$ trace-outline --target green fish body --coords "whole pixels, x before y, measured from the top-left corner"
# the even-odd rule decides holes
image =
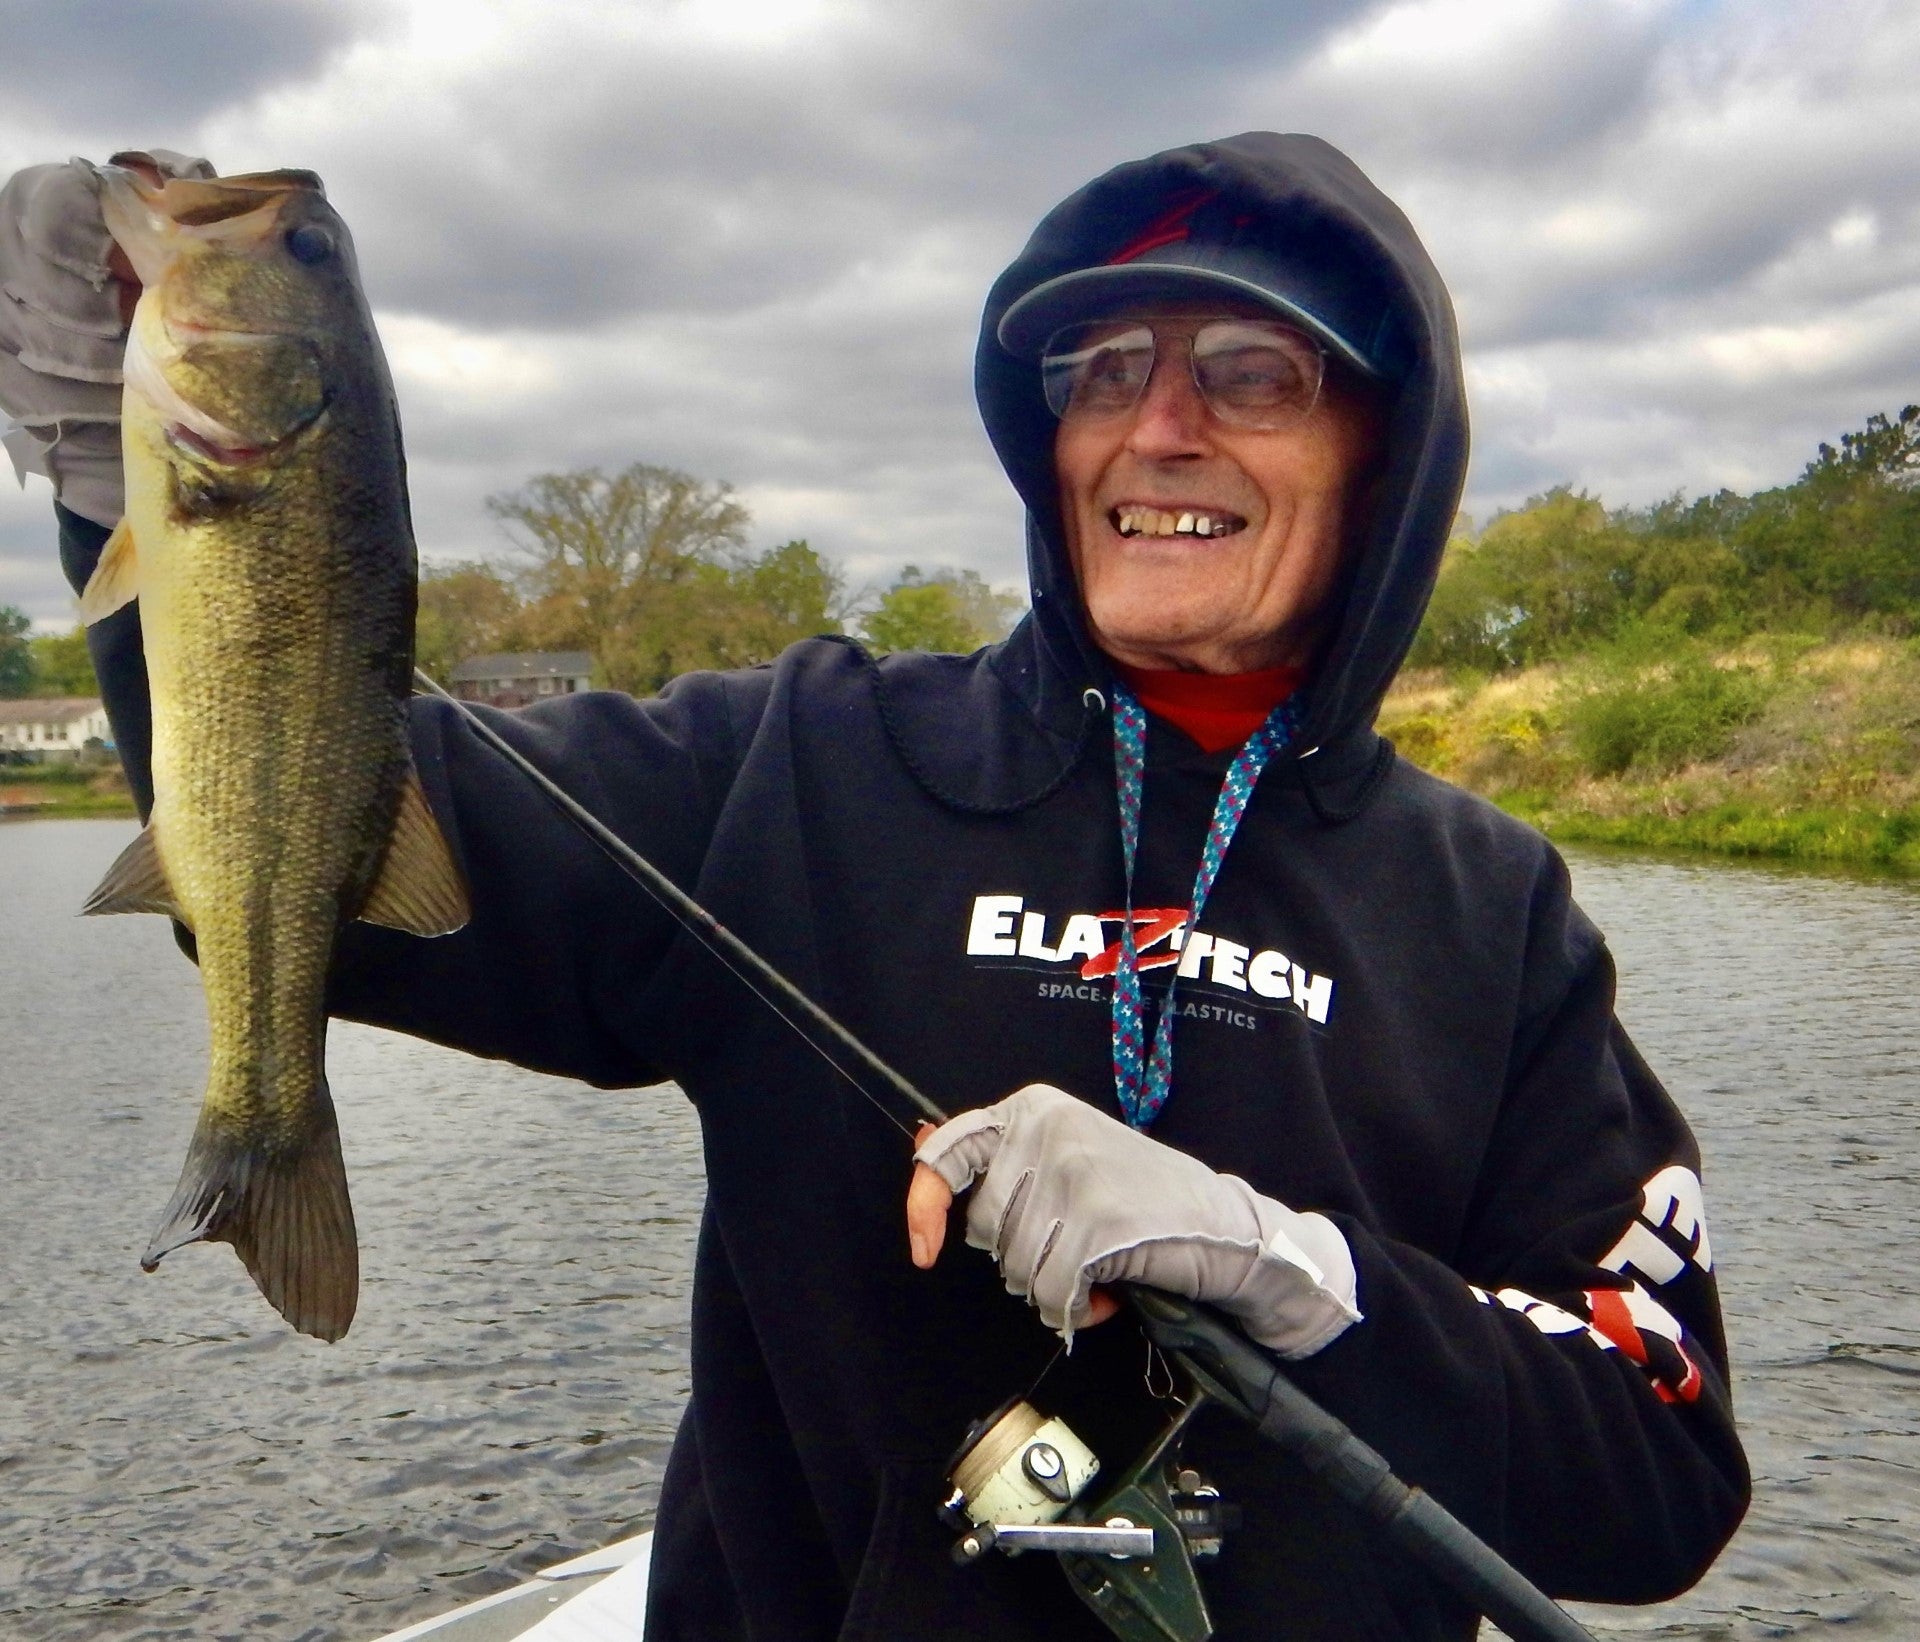
[[[90,621],[138,597],[152,698],[154,807],[147,827],[110,871],[86,911],[167,911],[193,931],[209,1015],[211,1060],[206,1096],[182,1178],[142,1265],[194,1240],[230,1241],[267,1299],[299,1330],[330,1340],[346,1332],[358,1299],[358,1248],[324,1062],[326,977],[338,929],[357,916],[423,934],[446,933],[467,921],[467,894],[417,784],[405,731],[417,578],[394,396],[343,226],[309,172],[168,181],[113,167],[103,173],[107,222],[144,281],[128,348],[123,430],[128,508],[81,603]]]

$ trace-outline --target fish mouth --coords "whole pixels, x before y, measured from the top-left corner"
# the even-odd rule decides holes
[[[183,237],[206,241],[259,241],[277,228],[282,206],[293,195],[325,193],[319,177],[310,171],[286,170],[214,178],[166,177],[151,156],[139,151],[123,151],[95,170],[101,182],[102,213],[110,233],[125,252],[143,286],[153,284],[163,276]]]
[[[1123,538],[1184,536],[1211,539],[1234,535],[1246,529],[1248,520],[1228,510],[1179,504],[1166,507],[1140,502],[1123,502],[1109,510],[1108,521],[1112,529]]]

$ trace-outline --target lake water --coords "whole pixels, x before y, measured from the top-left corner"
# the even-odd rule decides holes
[[[702,1182],[695,1123],[671,1091],[605,1095],[351,1025],[334,1027],[331,1061],[363,1242],[361,1312],[348,1340],[329,1348],[293,1335],[266,1309],[227,1250],[187,1249],[147,1278],[136,1258],[174,1183],[197,1103],[206,1050],[197,982],[158,918],[76,919],[73,912],[132,830],[128,823],[31,821],[0,825],[0,1636],[27,1642],[138,1638],[359,1642],[646,1525],[687,1377],[686,1298]],[[1757,1504],[1731,1549],[1696,1593],[1659,1609],[1584,1612],[1602,1637],[1909,1639],[1920,1635],[1920,1173],[1914,1165],[1920,1122],[1920,887],[1580,852],[1576,888],[1620,955],[1623,1018],[1698,1128]]]

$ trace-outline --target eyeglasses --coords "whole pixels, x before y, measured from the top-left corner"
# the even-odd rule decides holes
[[[1048,405],[1063,422],[1106,420],[1132,411],[1145,392],[1162,344],[1187,341],[1191,377],[1208,408],[1224,423],[1241,428],[1271,430],[1303,421],[1313,410],[1324,379],[1325,355],[1317,343],[1299,330],[1278,322],[1228,318],[1203,320],[1196,328],[1161,335],[1153,323],[1106,320],[1080,324],[1055,333],[1040,357],[1043,386]]]

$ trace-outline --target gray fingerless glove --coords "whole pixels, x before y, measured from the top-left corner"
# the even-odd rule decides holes
[[[124,511],[120,437],[121,366],[126,332],[119,312],[119,289],[107,266],[112,242],[101,219],[97,172],[88,162],[79,160],[22,169],[0,187],[0,414],[0,436],[22,484],[30,472],[49,477],[62,504],[102,525],[113,525]],[[214,174],[203,159],[157,149],[146,156],[168,176]]]
[[[992,1106],[964,1113],[936,1130],[915,1153],[957,1193],[974,1188],[967,1212],[967,1242],[994,1254],[1010,1292],[1029,1298],[1045,1322],[1068,1338],[1088,1320],[1088,1297],[1095,1284],[1131,1281],[1217,1305],[1237,1319],[1252,1339],[1293,1361],[1310,1356],[1360,1319],[1352,1254],[1341,1231],[1321,1214],[1299,1213],[1106,1115],[1056,1088],[1035,1083]]]

